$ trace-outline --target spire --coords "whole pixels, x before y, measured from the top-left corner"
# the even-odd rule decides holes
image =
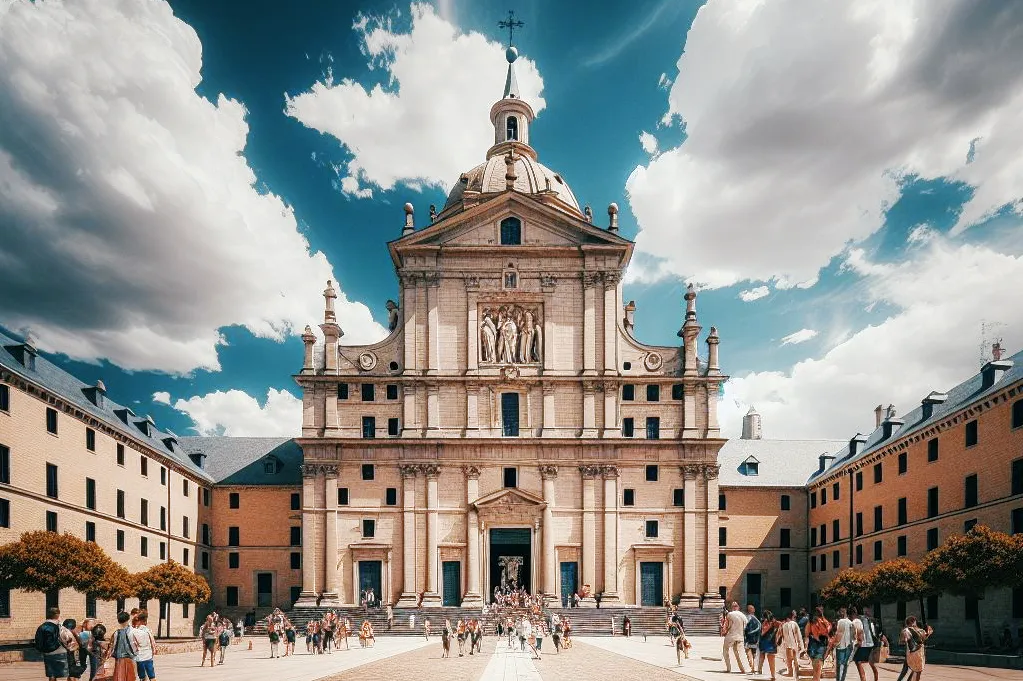
[[[506,51],[506,59],[508,62],[508,67],[504,91],[503,98],[520,98],[518,85],[515,73],[514,63],[518,56],[518,52],[516,48],[509,46]]]
[[[494,145],[488,152],[487,159],[497,154],[505,154],[510,146],[517,148],[517,153],[528,155],[535,160],[536,154],[529,146],[528,126],[536,116],[530,105],[522,100],[516,77],[514,65],[519,53],[513,42],[514,30],[524,26],[524,22],[515,19],[514,12],[509,11],[508,18],[497,23],[499,27],[508,30],[508,43],[505,55],[508,66],[503,96],[492,106],[490,118],[495,127]]]

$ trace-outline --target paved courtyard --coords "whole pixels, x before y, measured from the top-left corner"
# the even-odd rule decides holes
[[[420,637],[383,637],[374,648],[362,649],[356,644],[350,650],[317,656],[307,654],[301,642],[294,658],[269,659],[266,639],[254,639],[251,652],[246,645],[231,648],[225,665],[199,670],[200,653],[188,653],[158,656],[156,663],[159,681],[189,681],[200,678],[210,681],[226,681],[241,678],[251,681],[434,681],[580,681],[586,679],[669,681],[676,680],[725,681],[719,637],[693,637],[691,657],[677,666],[674,651],[663,636],[644,638],[639,636],[628,639],[621,637],[577,638],[572,649],[556,655],[550,645],[540,660],[533,660],[530,653],[508,648],[504,640],[487,637],[482,655],[458,657],[456,644],[451,659],[442,659],[439,637],[431,637],[429,643]],[[924,673],[929,681],[1023,681],[1023,672],[999,669],[930,665]],[[0,681],[38,681],[43,678],[41,662],[0,666]],[[881,681],[896,681],[899,665],[882,665]],[[734,672],[732,677],[767,681],[768,676],[743,676]],[[850,668],[849,681],[859,681],[854,668]]]

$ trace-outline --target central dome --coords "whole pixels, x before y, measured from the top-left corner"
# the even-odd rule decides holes
[[[578,216],[582,215],[579,205],[571,189],[561,176],[529,156],[523,154],[517,156],[514,165],[515,172],[514,191],[526,194],[537,194],[550,191],[555,194],[558,200]],[[449,193],[444,208],[446,210],[462,202],[464,193],[468,191],[481,193],[480,200],[484,201],[506,191],[507,164],[504,156],[494,154],[485,162],[462,174]]]

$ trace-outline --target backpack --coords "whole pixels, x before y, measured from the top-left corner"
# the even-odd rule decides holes
[[[230,634],[225,630],[220,633],[219,638],[219,644],[222,646],[228,646],[230,643]]]
[[[61,647],[60,634],[60,626],[52,622],[46,621],[39,626],[36,631],[34,641],[34,646],[37,651],[43,654],[48,654],[54,652]]]

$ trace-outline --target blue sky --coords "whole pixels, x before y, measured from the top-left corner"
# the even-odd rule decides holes
[[[637,302],[637,334],[649,343],[677,343],[685,281],[698,283],[701,323],[719,327],[723,367],[732,377],[721,404],[727,432],[736,434],[738,415],[755,403],[769,437],[847,437],[872,425],[872,409],[879,401],[907,411],[932,389],[947,389],[980,366],[982,335],[1015,351],[1023,344],[1021,204],[1023,197],[1023,38],[1020,6],[995,2],[879,2],[873,11],[854,11],[851,3],[806,4],[666,0],[629,3],[511,3],[526,28],[516,34],[522,90],[540,112],[530,134],[542,162],[560,172],[600,222],[610,201],[620,205],[622,234],[638,241],[624,296]],[[48,355],[87,382],[102,377],[112,395],[178,433],[297,434],[299,413],[291,374],[301,366],[301,327],[319,321],[324,280],[339,279],[341,325],[352,342],[376,337],[397,284],[384,243],[400,233],[403,203],[413,202],[420,225],[462,171],[480,162],[489,143],[487,112],[503,86],[504,5],[450,1],[416,5],[376,2],[230,3],[84,0],[73,5],[14,2],[0,29],[0,321],[12,333],[31,331]]]

